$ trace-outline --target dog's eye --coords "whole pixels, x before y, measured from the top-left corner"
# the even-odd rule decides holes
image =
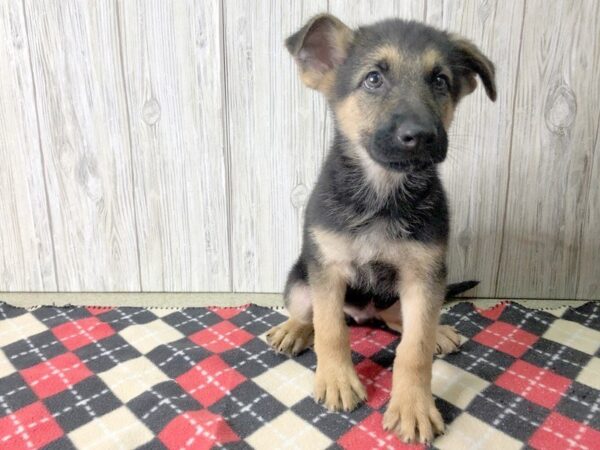
[[[447,76],[443,74],[437,74],[433,79],[433,86],[436,90],[441,91],[446,91],[449,87],[449,80]]]
[[[376,89],[382,86],[383,82],[383,77],[381,73],[377,71],[373,71],[368,73],[363,83],[363,85],[368,89],[372,89],[370,90]]]

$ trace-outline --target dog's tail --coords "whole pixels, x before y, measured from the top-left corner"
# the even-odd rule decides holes
[[[455,283],[449,284],[446,289],[446,299],[452,298],[464,292],[473,288],[479,284],[479,281],[472,280],[470,281],[466,281]]]

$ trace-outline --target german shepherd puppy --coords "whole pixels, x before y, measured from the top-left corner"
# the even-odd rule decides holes
[[[335,138],[307,206],[301,255],[289,273],[284,295],[290,319],[269,331],[267,339],[276,350],[294,355],[314,343],[317,360],[314,396],[332,410],[351,410],[367,396],[352,364],[345,312],[359,321],[373,317],[380,319],[403,334],[394,361],[391,398],[382,422],[386,430],[393,430],[402,440],[427,442],[444,429],[443,420],[433,401],[431,386],[433,353],[456,351],[461,340],[453,328],[437,326],[447,287],[445,259],[449,227],[447,200],[436,168],[446,157],[448,146],[447,131],[459,100],[476,89],[478,75],[491,101],[496,100],[495,67],[470,41],[419,23],[393,19],[352,30],[334,16],[324,14],[312,18],[305,26],[286,40],[286,46],[298,65],[302,82],[325,95],[335,119]],[[455,293],[471,285],[451,287]]]

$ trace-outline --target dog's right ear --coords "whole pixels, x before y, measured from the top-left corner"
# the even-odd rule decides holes
[[[352,30],[334,16],[327,14],[321,14],[310,19],[304,27],[294,34],[286,39],[285,43],[286,47],[298,63],[301,79],[306,85],[327,95],[331,92],[335,78],[335,69],[345,61],[353,36]]]

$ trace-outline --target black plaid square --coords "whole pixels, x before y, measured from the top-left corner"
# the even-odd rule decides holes
[[[26,309],[14,307],[3,302],[0,302],[0,319],[4,320],[5,319],[10,319],[18,317],[25,314],[30,314]]]
[[[26,382],[19,373],[16,372],[0,379],[0,417],[2,417],[8,413],[8,411],[13,412],[36,401],[37,397]]]
[[[76,384],[69,389],[61,392],[44,400],[46,406],[54,418],[60,425],[66,433],[70,432],[94,419],[118,408],[122,405],[107,386],[97,376],[92,376]]]
[[[207,309],[201,308],[191,308],[185,310],[177,311],[162,318],[163,321],[187,336],[191,335],[196,332],[221,322],[223,319],[213,312]]]
[[[315,402],[313,398],[306,398],[293,406],[291,410],[300,417],[314,426],[331,439],[336,440],[354,425],[360,422],[367,417],[373,412],[372,408],[365,404],[350,412],[332,412],[322,405]]]
[[[271,349],[265,342],[258,338],[254,338],[239,348],[235,348],[221,353],[220,356],[226,363],[248,378],[256,377],[268,370],[276,366],[288,358],[284,355],[278,354]]]
[[[136,450],[167,450],[167,447],[158,439],[156,438],[136,448]]]
[[[448,362],[472,373],[487,381],[492,382],[509,367],[516,359],[509,355],[473,341],[468,341],[461,346],[459,352],[446,355],[443,358]]]
[[[45,450],[76,450],[76,448],[73,444],[68,437],[65,436],[53,441],[47,445],[42,448]]]
[[[553,372],[571,379],[574,379],[590,360],[592,356],[580,351],[553,341],[541,338],[520,358],[540,367],[551,368]]]
[[[195,344],[186,338],[183,338],[168,344],[160,345],[145,356],[151,361],[168,376],[173,379],[186,372],[192,367],[199,362],[211,355],[212,353],[205,349]]]
[[[186,411],[200,410],[202,407],[194,398],[189,395],[174,381],[166,381],[155,386],[131,400],[127,404],[128,408],[153,432],[157,435],[173,419]]]
[[[245,310],[230,319],[230,321],[239,327],[256,336],[260,335],[267,331],[274,326],[280,324],[286,320],[285,316],[274,310],[251,305]]]
[[[209,407],[210,411],[224,417],[228,424],[240,437],[245,438],[285,411],[286,407],[255,383],[249,380],[243,383],[232,390],[230,394],[224,397],[213,405]]]
[[[441,324],[454,326],[458,330],[460,334],[468,338],[471,338],[480,332],[480,331],[493,323],[493,321],[478,314],[470,303],[459,303],[444,313],[441,317],[440,322]]]
[[[562,319],[573,321],[595,330],[600,331],[600,309],[597,303],[589,302],[577,308],[570,308],[563,314]]]
[[[550,412],[549,410],[533,403],[513,393],[494,385],[490,385],[478,395],[473,400],[467,407],[467,412],[498,429],[519,440],[526,441],[543,422]]]
[[[91,316],[87,309],[83,308],[63,307],[42,307],[32,311],[31,314],[50,328],[52,328],[65,323]]]
[[[2,348],[6,356],[15,367],[20,370],[33,366],[41,362],[65,353],[68,351],[63,344],[59,342],[51,331],[44,331],[25,339],[17,341]]]
[[[510,308],[505,308],[500,315],[499,320],[517,326],[523,330],[534,334],[540,336],[545,332],[556,319],[556,317],[549,313],[542,311],[535,311],[529,310],[517,304],[513,304]]]
[[[600,431],[600,391],[575,381],[564,394],[562,399],[557,405],[555,410],[566,417],[570,418],[582,423],[586,423],[590,426]]]
[[[115,334],[100,341],[91,343],[74,351],[74,352],[87,366],[91,370],[95,373],[100,373],[108,370],[120,363],[141,356],[141,354],[119,335]]]
[[[115,308],[96,316],[105,323],[109,323],[114,330],[120,331],[131,325],[143,324],[151,322],[157,319],[157,316],[149,310],[140,308]]]
[[[435,403],[444,420],[444,423],[450,423],[454,421],[463,411],[451,403],[441,398],[435,398]],[[381,413],[386,409],[381,408]]]
[[[298,355],[293,357],[294,361],[295,361],[305,367],[314,371],[317,364],[316,355],[312,348],[302,352]]]

